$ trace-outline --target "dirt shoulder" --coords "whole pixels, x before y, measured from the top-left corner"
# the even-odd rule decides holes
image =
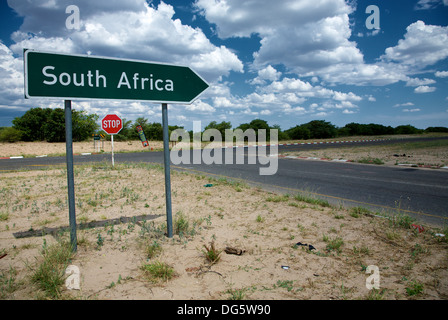
[[[330,159],[345,160],[362,163],[393,166],[394,165],[404,165],[434,168],[439,168],[448,166],[448,139],[442,139],[444,140],[403,142],[386,145],[356,146],[341,146],[337,148],[329,148],[317,150],[309,150],[290,152],[281,152],[281,156],[291,156],[307,158]]]

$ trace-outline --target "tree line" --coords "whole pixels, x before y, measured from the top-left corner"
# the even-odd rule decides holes
[[[240,130],[254,129],[257,135],[259,129],[265,129],[269,141],[269,129],[278,129],[278,140],[301,140],[342,137],[405,134],[413,134],[433,132],[441,132],[448,133],[448,127],[429,127],[425,129],[419,129],[411,125],[400,125],[395,127],[372,123],[368,124],[349,123],[342,127],[338,127],[325,120],[315,120],[283,130],[277,125],[270,126],[266,120],[255,119],[248,123],[242,123],[238,127],[233,128],[230,122],[223,121],[219,123],[215,121],[210,122],[204,129],[217,129],[224,139],[226,129],[242,129]],[[65,111],[60,108],[53,109],[49,108],[32,108],[20,117],[16,117],[12,122],[14,126],[0,128],[0,142],[31,141],[65,142]],[[137,126],[142,126],[145,135],[148,140],[157,141],[163,140],[162,123],[152,122],[145,118],[139,117],[134,121],[123,119],[123,129],[113,138],[117,141],[138,140]],[[92,134],[103,133],[98,123],[99,116],[95,114],[89,114],[85,111],[72,110],[72,129],[73,141],[84,141],[92,138]],[[169,126],[169,132],[178,129],[184,129],[180,126]],[[190,138],[193,139],[193,132],[189,131]]]

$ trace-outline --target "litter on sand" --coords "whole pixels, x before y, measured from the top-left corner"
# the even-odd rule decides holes
[[[236,248],[230,247],[226,247],[224,251],[228,254],[242,255],[242,254],[246,251],[238,248]]]
[[[296,243],[297,246],[303,246],[308,247],[309,250],[315,250],[317,249],[313,246],[309,244],[304,244],[300,242]]]
[[[424,231],[424,230],[423,226],[415,224],[412,224],[412,227],[418,230],[419,232],[420,233]]]

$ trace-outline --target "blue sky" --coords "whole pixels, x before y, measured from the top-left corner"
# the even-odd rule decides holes
[[[203,128],[211,121],[230,121],[234,127],[258,118],[285,129],[314,120],[326,120],[340,127],[351,122],[391,125],[411,124],[419,128],[448,125],[448,0],[285,0],[277,1],[221,0],[167,1],[123,0],[0,0],[0,126],[10,126],[13,119],[33,107],[63,107],[63,101],[51,99],[24,99],[23,78],[23,48],[67,53],[84,54],[163,62],[189,66],[209,82],[210,88],[190,105],[169,105],[169,123],[192,129],[194,121],[201,120]],[[73,108],[102,116],[113,112],[130,121],[144,116],[151,122],[161,122],[161,105],[134,101],[82,101],[73,101]],[[65,8],[75,4],[79,9],[79,28],[67,28],[66,20],[70,17]],[[376,11],[365,11],[370,4],[378,7],[377,19],[370,19]]]

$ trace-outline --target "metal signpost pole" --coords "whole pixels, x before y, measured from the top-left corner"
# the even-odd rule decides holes
[[[66,152],[67,170],[68,192],[69,216],[70,234],[70,238],[73,252],[77,251],[76,221],[75,204],[74,180],[73,159],[73,150],[72,127],[72,117],[71,100],[65,100],[65,109],[66,143]]]
[[[168,118],[167,104],[162,102],[162,111],[163,133],[164,159],[165,181],[165,191],[166,203],[167,225],[167,234],[169,238],[173,237],[172,213],[171,200],[171,194],[170,171],[170,162],[169,141]]]
[[[111,138],[111,143],[112,159],[112,165],[114,168],[114,137],[113,139],[114,135],[112,133]]]

